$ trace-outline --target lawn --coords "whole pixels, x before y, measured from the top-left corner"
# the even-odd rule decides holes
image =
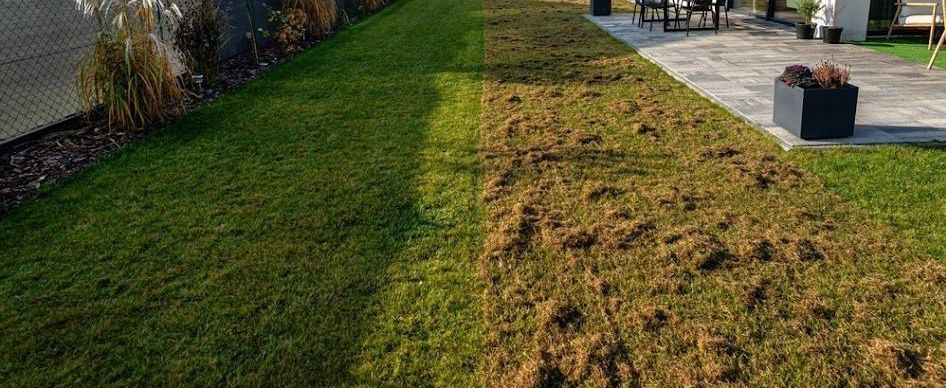
[[[863,149],[841,149],[793,152],[791,158],[819,176],[831,190],[891,225],[905,238],[941,261],[946,262],[946,220],[943,216],[946,200],[942,193],[946,192],[946,148],[939,146],[888,146]],[[923,64],[927,64],[932,53],[927,47],[926,37],[899,37],[888,40],[881,37],[856,44]],[[935,62],[936,67],[946,68],[946,55],[940,55]]]
[[[819,176],[832,191],[839,194],[849,202],[857,205],[895,228],[900,236],[942,262],[946,262],[946,219],[944,212],[946,205],[946,148],[939,146],[888,146],[868,149],[843,149],[797,152],[792,155],[794,160]]]
[[[769,138],[700,96],[583,19],[585,3],[486,0],[486,63],[483,134],[487,236],[479,268],[488,289],[485,299],[487,332],[482,369],[487,385],[512,381],[520,385],[766,386],[898,385],[932,383],[946,379],[946,268],[922,245],[903,238],[905,230],[875,215],[886,211],[877,204],[894,200],[895,185],[885,188],[874,202],[861,197],[883,183],[855,166],[868,158],[878,170],[899,148],[808,154],[782,152]],[[930,165],[903,151],[903,169],[887,167],[884,177],[897,175],[907,190],[936,175],[909,172]],[[842,177],[859,183],[860,189],[838,195]],[[931,186],[916,197],[938,198]],[[943,231],[942,222],[929,226]],[[888,208],[902,212],[907,205]]]
[[[179,385],[716,386],[841,386],[934,385],[946,379],[946,268],[941,261],[946,234],[941,197],[946,160],[940,149],[913,146],[785,153],[765,135],[688,88],[586,20],[586,2],[527,0],[400,0],[390,8],[173,125],[64,182],[53,185],[0,221],[0,379],[12,385],[80,384]]]
[[[474,259],[481,245],[477,144],[480,110],[483,23],[480,3],[474,0],[431,2],[407,0],[346,31],[226,97],[190,115],[169,128],[53,187],[0,222],[0,381],[12,386],[83,385],[254,385],[419,384],[473,385],[481,333]]]
[[[854,44],[876,50],[885,53],[903,58],[925,65],[927,65],[932,55],[932,50],[928,49],[928,36],[926,37],[903,37],[891,38],[889,41],[884,38],[872,38],[862,42],[855,42]],[[946,55],[939,55],[933,65],[940,68],[946,68]],[[934,40],[934,49],[936,44]]]

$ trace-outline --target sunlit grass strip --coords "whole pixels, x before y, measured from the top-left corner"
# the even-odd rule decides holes
[[[480,116],[483,25],[478,0],[439,1],[405,0],[358,23],[238,89],[190,113],[165,130],[157,131],[21,205],[0,221],[0,381],[10,386],[103,385],[179,386],[478,386],[476,367],[481,326],[474,262],[481,245],[478,139]],[[431,24],[431,13],[443,18]]]

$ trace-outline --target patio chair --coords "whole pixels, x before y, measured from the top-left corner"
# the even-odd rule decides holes
[[[701,18],[698,24],[705,24],[707,13],[713,18],[714,26],[719,16],[716,14],[714,6],[716,0],[685,0],[680,2],[679,10],[686,12],[686,35],[689,36],[691,24],[691,20],[694,13],[701,13]],[[717,35],[719,30],[714,30]]]
[[[895,28],[904,28],[929,27],[928,49],[932,49],[932,45],[934,37],[936,25],[943,22],[943,11],[936,2],[922,2],[914,0],[904,0],[895,4],[896,8],[895,14],[887,33],[887,41]]]
[[[636,24],[637,24],[637,16],[641,7],[641,0],[628,0],[629,2],[632,6],[632,22]]]
[[[653,23],[658,22],[664,22],[663,16],[659,14],[665,10],[669,10],[675,7],[670,1],[665,2],[662,0],[635,0],[639,1],[640,11],[639,27],[642,27],[645,22],[650,24],[648,29],[653,30]],[[650,19],[646,19],[645,17],[648,10],[652,11]]]
[[[714,0],[714,3],[721,3],[720,7],[723,11],[725,16],[725,23],[727,30],[728,28],[729,30],[730,26],[728,15],[728,11],[730,7],[730,2],[727,0]]]
[[[729,19],[728,18],[729,2],[725,0],[713,0],[710,5],[714,5],[717,3],[721,3],[720,8],[724,14],[726,28],[729,29],[730,27]],[[700,26],[705,27],[706,18],[704,13],[698,23]],[[678,0],[677,3],[688,3],[688,0]],[[679,14],[679,8],[678,10],[678,16]]]

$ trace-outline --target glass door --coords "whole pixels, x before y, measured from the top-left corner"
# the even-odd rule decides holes
[[[732,8],[742,12],[743,13],[763,18],[770,18],[768,13],[770,0],[732,0]]]
[[[747,14],[766,19],[787,22],[793,22],[801,20],[797,14],[797,7],[801,0],[731,0],[732,8]]]
[[[801,0],[771,0],[770,3],[771,14],[770,18],[781,21],[790,22],[796,22],[801,20],[797,13],[797,7]]]

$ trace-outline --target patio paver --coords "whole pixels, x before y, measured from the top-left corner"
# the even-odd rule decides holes
[[[678,32],[664,33],[657,24],[652,31],[637,27],[630,14],[618,14],[602,17],[586,16],[593,22],[699,92],[715,100],[735,113],[760,126],[776,138],[784,148],[901,143],[929,143],[946,141],[946,71],[938,69],[928,70],[920,64],[854,45],[829,45],[816,40],[796,40],[793,28],[730,12],[731,29],[722,27],[718,36],[711,31],[691,32],[690,37]],[[852,66],[852,83],[860,88],[855,135],[851,138],[813,141],[801,140],[773,122],[773,81],[787,65],[798,63],[813,65],[825,59],[831,59]]]

